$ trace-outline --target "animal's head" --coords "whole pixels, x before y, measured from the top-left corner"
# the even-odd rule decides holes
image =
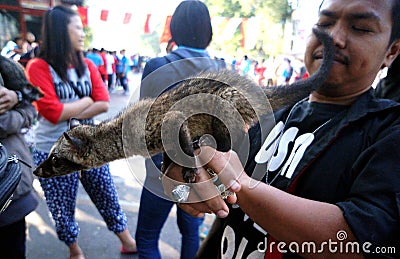
[[[27,83],[21,90],[21,92],[23,96],[27,101],[31,102],[36,101],[43,97],[44,95],[39,89],[39,88],[33,86],[29,83],[27,81]]]
[[[47,178],[69,174],[73,172],[92,168],[91,159],[88,158],[90,149],[88,142],[88,140],[83,137],[86,130],[91,127],[83,124],[64,133],[56,142],[53,146],[47,159],[40,164],[33,172],[37,177]]]
[[[36,101],[37,100],[44,96],[42,92],[37,88],[31,85],[28,81],[25,75],[25,70],[23,66],[17,62],[9,58],[4,57],[0,55],[0,73],[2,77],[3,84],[7,89],[21,92],[24,99],[30,102]]]

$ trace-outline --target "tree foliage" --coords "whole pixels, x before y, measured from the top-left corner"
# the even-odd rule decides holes
[[[241,31],[241,27],[239,26],[234,35],[228,42],[223,39],[218,39],[218,35],[214,35],[213,41],[210,47],[218,51],[230,55],[250,54],[255,57],[263,57],[271,55],[276,55],[282,53],[284,27],[285,23],[291,18],[292,9],[287,0],[203,0],[209,8],[211,17],[242,18],[247,18],[256,17],[259,25],[258,29],[259,33],[255,46],[251,49],[245,49],[241,48],[241,42],[242,38]]]
[[[84,45],[85,49],[88,49],[90,46],[93,39],[93,29],[91,27],[85,26],[84,29],[85,36]]]

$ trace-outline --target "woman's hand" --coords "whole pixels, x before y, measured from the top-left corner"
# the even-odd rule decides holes
[[[16,92],[8,89],[2,86],[0,86],[0,114],[2,114],[10,110],[17,104],[18,104],[18,98]]]

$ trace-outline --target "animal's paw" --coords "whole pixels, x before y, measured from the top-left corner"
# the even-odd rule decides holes
[[[186,183],[194,183],[196,179],[195,178],[197,170],[196,168],[189,168],[183,167],[182,170],[183,179],[184,179]]]

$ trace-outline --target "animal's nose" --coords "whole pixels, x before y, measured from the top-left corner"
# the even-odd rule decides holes
[[[42,175],[42,168],[38,168],[36,169],[35,169],[33,173],[35,174],[33,175],[40,176]]]

